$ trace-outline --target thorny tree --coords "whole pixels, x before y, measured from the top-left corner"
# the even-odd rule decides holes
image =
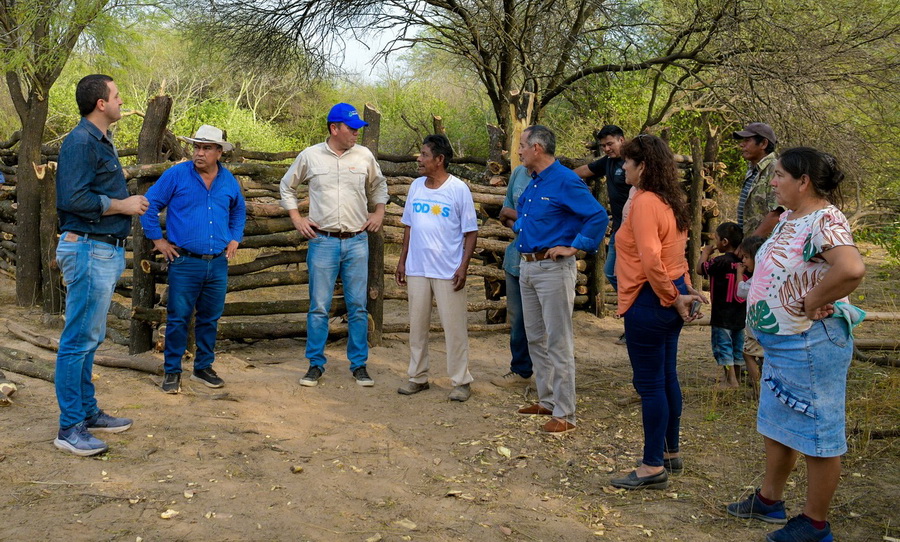
[[[250,51],[268,50],[276,60],[285,58],[276,52],[293,45],[325,56],[342,51],[346,39],[363,39],[377,32],[388,32],[395,36],[380,52],[381,57],[412,46],[425,53],[428,49],[450,53],[460,67],[474,72],[482,83],[499,125],[507,127],[510,114],[507,99],[512,89],[536,92],[538,111],[574,85],[597,76],[629,72],[646,72],[649,77],[650,99],[644,129],[660,123],[677,110],[722,111],[747,111],[746,100],[725,92],[728,86],[761,97],[770,80],[786,81],[787,67],[775,68],[772,61],[796,60],[806,63],[806,71],[829,71],[866,56],[876,62],[875,70],[885,74],[896,65],[896,59],[864,53],[896,45],[898,8],[882,4],[871,12],[840,7],[847,0],[799,1],[790,4],[739,0],[268,0],[249,2],[240,0],[210,0],[211,11],[220,31],[209,34],[228,43],[251,44]],[[750,77],[750,88],[735,83],[739,77]]]

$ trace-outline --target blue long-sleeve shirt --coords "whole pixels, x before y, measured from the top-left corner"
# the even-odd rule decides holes
[[[168,169],[148,191],[146,195],[150,207],[140,220],[148,239],[155,240],[163,238],[159,215],[163,209],[167,209],[166,220],[166,238],[172,244],[198,254],[217,254],[223,251],[232,240],[241,242],[246,218],[246,206],[239,184],[233,175],[219,163],[218,172],[209,189],[195,169],[193,162],[183,162]]]
[[[85,117],[65,138],[60,149],[56,180],[58,217],[60,230],[85,233],[106,234],[121,238],[127,237],[131,230],[131,216],[119,214],[103,215],[109,208],[111,199],[125,199],[129,197],[126,181],[110,133],[105,134]]]
[[[605,234],[609,219],[605,208],[599,204],[585,184],[573,171],[563,166],[558,160],[538,174],[534,174],[532,181],[518,199],[518,218],[513,229],[518,233],[517,248],[521,253],[533,253],[559,246],[573,247],[591,253],[596,252]]]

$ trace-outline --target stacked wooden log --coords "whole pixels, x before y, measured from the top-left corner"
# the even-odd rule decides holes
[[[224,164],[240,180],[247,203],[247,222],[238,260],[229,267],[229,294],[220,331],[222,338],[305,336],[305,323],[301,315],[310,309],[304,290],[309,278],[305,267],[306,240],[294,229],[286,211],[279,206],[279,183],[296,151],[266,153],[244,149],[238,144]],[[497,218],[504,201],[511,164],[507,153],[495,143],[490,158],[465,157],[453,159],[450,170],[469,185],[481,224],[474,258],[468,273],[484,281],[485,300],[468,304],[471,312],[484,312],[486,326],[505,322],[505,275],[502,268],[505,250],[513,235]],[[141,234],[139,251],[135,249],[137,237],[126,244],[129,271],[119,281],[116,292],[132,300],[131,307],[115,303],[111,314],[130,323],[133,336],[119,332],[118,340],[135,342],[134,334],[165,322],[166,276],[168,266],[147,248]],[[369,293],[383,299],[406,300],[406,293],[394,287],[393,276],[403,232],[401,217],[409,188],[415,174],[415,157],[376,153],[387,177],[390,200],[384,221],[383,240],[388,246],[383,257],[383,286]],[[137,164],[123,168],[133,190],[145,191],[173,162],[166,158],[189,156],[172,135],[157,126],[156,140],[142,131],[142,140],[138,150],[123,150],[120,155],[142,155],[144,161],[162,158],[162,162]],[[612,289],[602,283],[603,254],[596,256],[577,253],[576,307],[602,313],[603,307],[616,301]],[[0,188],[0,271],[15,272],[16,251],[15,230],[15,182]],[[712,198],[715,188],[714,175],[704,177],[703,217],[711,219],[719,213]],[[692,177],[690,157],[678,156],[687,184]],[[337,316],[346,311],[340,296],[336,296],[332,311]],[[364,134],[364,143],[377,149],[377,133]],[[299,193],[301,213],[309,209],[304,186]],[[5,152],[6,166],[14,171],[13,153]],[[44,148],[46,158],[54,158],[59,148]],[[260,291],[253,301],[237,292]],[[583,162],[562,157],[565,164],[573,168]],[[498,143],[503,133],[493,126],[492,136]],[[594,191],[604,199],[605,191],[595,186]],[[345,333],[345,328],[336,327],[336,334]],[[711,172],[719,165],[706,165]],[[384,329],[379,317],[377,329]],[[274,293],[263,294],[264,287]],[[441,119],[435,119],[437,131]]]

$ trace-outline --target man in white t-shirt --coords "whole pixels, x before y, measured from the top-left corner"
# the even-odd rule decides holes
[[[407,285],[410,321],[410,353],[409,380],[398,389],[399,394],[411,395],[429,388],[428,377],[429,364],[428,337],[431,322],[432,300],[436,302],[445,337],[448,371],[453,389],[448,398],[462,402],[468,399],[473,378],[468,369],[467,305],[465,286],[469,262],[474,251],[477,237],[477,219],[470,190],[464,182],[447,172],[447,165],[454,155],[449,141],[444,135],[430,135],[425,138],[418,161],[418,170],[423,176],[414,180],[408,193],[402,221],[405,226],[402,250],[396,272],[398,285]]]

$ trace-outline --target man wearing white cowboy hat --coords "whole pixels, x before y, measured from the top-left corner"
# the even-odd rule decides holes
[[[364,146],[356,145],[359,129],[367,125],[351,104],[339,103],[332,107],[327,118],[329,136],[325,142],[310,147],[301,152],[281,180],[281,204],[289,213],[295,228],[308,239],[307,265],[309,272],[310,307],[307,318],[307,337],[306,356],[309,361],[309,369],[299,383],[304,386],[315,386],[323,373],[326,361],[324,350],[328,332],[328,320],[336,279],[341,275],[348,318],[349,336],[347,350],[351,373],[359,386],[374,386],[374,381],[367,372],[368,344],[368,314],[366,309],[368,270],[368,232],[377,232],[381,227],[388,197],[386,181],[372,152]],[[307,182],[309,190],[309,214],[304,218],[298,211],[297,188]]]
[[[213,388],[223,387],[224,382],[212,368],[218,321],[223,311],[227,286],[228,260],[234,256],[242,239],[246,216],[246,207],[241,188],[236,179],[219,161],[223,153],[233,150],[233,145],[225,141],[223,131],[210,125],[202,125],[193,138],[183,138],[193,144],[193,160],[170,167],[148,191],[146,196],[150,203],[148,211],[141,219],[145,234],[168,262],[168,298],[163,391],[174,394],[180,392],[181,365],[187,341],[189,319],[196,308],[195,332],[197,351],[191,379]],[[167,208],[165,238],[161,229],[159,213]]]

